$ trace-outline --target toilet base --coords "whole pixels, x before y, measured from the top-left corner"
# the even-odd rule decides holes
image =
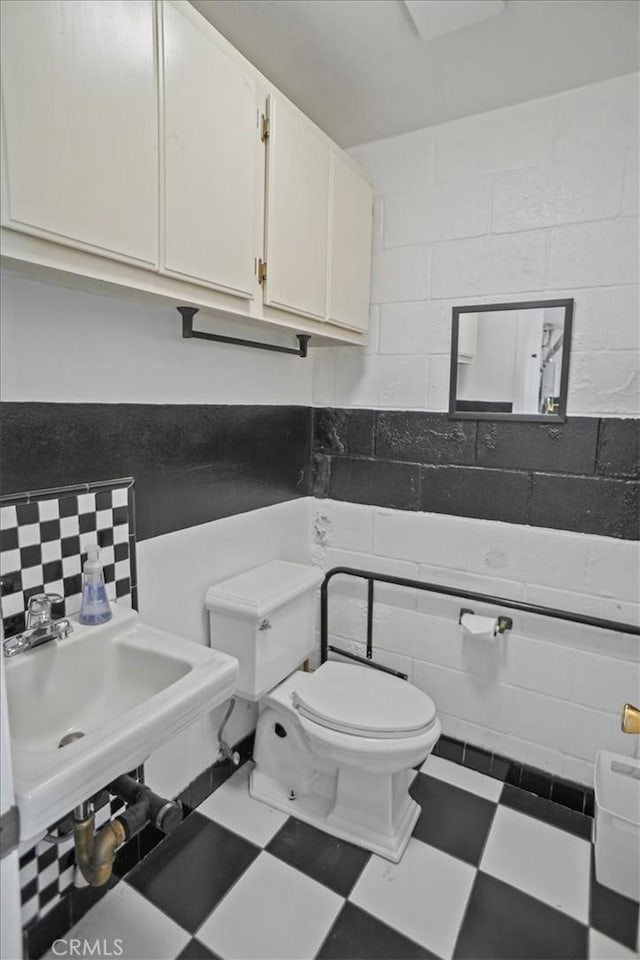
[[[437,718],[427,736],[412,738],[400,753],[382,763],[373,755],[358,757],[360,764],[349,763],[349,755],[317,740],[304,726],[292,702],[298,675],[292,675],[275,688],[261,701],[254,748],[254,768],[250,776],[249,791],[252,797],[338,838],[362,847],[397,863],[403,854],[420,813],[420,807],[409,794],[411,766],[424,761],[438,738],[440,727]]]
[[[340,803],[340,792],[336,802],[318,793],[302,793],[291,797],[284,784],[255,768],[250,774],[249,791],[252,797],[340,839],[355,844],[396,863],[400,861],[421,811],[420,807],[407,793],[407,775],[405,771],[393,776],[404,780],[403,788],[398,781],[394,786],[389,775],[386,791],[382,785],[381,794],[396,794],[403,789],[403,803],[395,812],[393,830],[391,834],[376,828],[373,823],[356,822],[349,817],[349,808]],[[344,769],[339,772],[344,775],[348,770]],[[383,811],[375,811],[379,815]]]

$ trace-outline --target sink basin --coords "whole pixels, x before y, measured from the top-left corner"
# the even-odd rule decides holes
[[[144,624],[136,612],[115,609],[113,620],[101,626],[82,626],[73,619],[74,633],[5,661],[8,710],[16,797],[21,819],[21,842],[29,841],[118,776],[142,763],[149,754],[195,720],[231,697],[235,689],[239,663],[232,657]],[[63,736],[80,731],[84,736],[59,748]]]

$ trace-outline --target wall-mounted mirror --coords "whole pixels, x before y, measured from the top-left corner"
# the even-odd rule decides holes
[[[565,421],[566,415],[569,359],[573,306],[573,299],[554,300],[462,306],[453,308],[449,415],[455,418],[470,418]]]

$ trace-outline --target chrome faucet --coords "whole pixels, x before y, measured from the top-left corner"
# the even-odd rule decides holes
[[[64,598],[58,594],[50,593],[45,593],[32,596],[28,604],[26,624],[26,630],[22,633],[9,638],[3,641],[3,648],[4,656],[11,657],[29,650],[54,639],[62,639],[74,631],[68,618],[52,619],[51,604],[63,602]]]

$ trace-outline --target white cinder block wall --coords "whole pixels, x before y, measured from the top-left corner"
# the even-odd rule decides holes
[[[181,319],[170,305],[83,290],[74,285],[56,284],[2,271],[2,322],[0,326],[1,395],[4,401],[135,403],[286,404],[308,405],[312,399],[308,367],[294,358],[228,345],[181,339]],[[137,559],[140,611],[146,621],[205,645],[210,641],[203,599],[208,586],[273,557],[303,561],[309,557],[309,499],[300,499],[189,528],[137,543]],[[217,731],[226,707],[221,707],[176,737],[148,760],[146,770],[149,784],[163,795],[174,796],[218,757]],[[255,711],[247,704],[239,704],[225,733],[232,744],[255,726]],[[238,336],[234,323],[217,320],[212,328],[203,314],[199,327]],[[287,345],[291,338],[277,333],[272,337]]]
[[[374,641],[375,660],[404,672],[435,701],[446,734],[583,783],[590,783],[596,750],[608,749],[631,755],[638,744],[620,731],[620,710],[625,701],[637,702],[640,685],[638,638],[458,599],[379,584],[375,592]],[[349,566],[625,622],[640,622],[638,544],[629,541],[480,520],[394,510],[333,501],[314,501],[314,561],[323,567]],[[364,657],[366,610],[362,582],[337,576],[330,587],[330,641]],[[513,618],[514,629],[494,642],[464,638],[458,619],[462,606],[493,618],[501,612]]]
[[[208,616],[203,602],[208,587],[274,558],[298,562],[309,562],[309,539],[311,498],[301,498],[218,520],[141,542],[137,547],[140,611],[144,621],[205,645],[210,643]],[[151,786],[163,795],[174,796],[218,757],[218,732],[226,707],[222,706],[198,721],[151,756],[145,766],[146,777]],[[254,729],[257,713],[255,705],[238,699],[224,736],[231,745]]]
[[[366,352],[337,349],[316,352],[313,402],[319,406],[447,410],[451,308],[454,304],[562,297],[575,298],[568,415],[636,416],[640,413],[638,269],[638,78],[636,74],[564,94],[357,147],[351,152],[368,169],[377,190],[370,342]],[[496,609],[383,586],[377,594],[374,640],[380,660],[404,671],[434,698],[447,734],[585,783],[591,782],[593,760],[599,747],[630,754],[638,744],[618,731],[623,702],[640,697],[639,643],[635,638],[513,612],[514,630],[497,643],[464,640],[457,619],[461,605],[495,615]],[[489,521],[416,513],[316,500],[314,523],[315,559],[321,566],[351,565],[628,622],[640,620],[640,576],[638,543]],[[365,635],[363,590],[344,580],[334,582],[330,627],[331,638],[359,650]]]
[[[264,352],[226,344],[182,339],[182,322],[175,308],[161,301],[144,300],[132,294],[99,293],[78,287],[71,278],[69,285],[47,282],[4,270],[1,275],[0,378],[2,401],[14,401],[185,404],[309,404],[312,398],[309,371],[290,357],[273,353],[265,360]],[[235,336],[254,336],[232,321],[213,319],[202,312],[195,328]],[[277,332],[270,338],[290,347],[292,338]]]
[[[314,404],[447,411],[451,306],[474,303],[566,297],[575,298],[568,411],[570,415],[636,415],[640,414],[638,246],[638,74],[556,96],[491,112],[354,148],[351,152],[372,176],[376,192],[370,343],[366,354],[347,348],[315,351]]]
[[[368,168],[376,183],[377,201],[371,340],[367,351],[345,347],[314,351],[313,402],[320,405],[446,410],[451,304],[550,295],[576,297],[569,411],[573,414],[638,414],[637,160],[637,77],[627,77],[543,101],[518,106],[357,148],[353,154]],[[631,748],[615,731],[620,703],[637,695],[636,644],[571,627],[520,618],[505,646],[475,650],[462,643],[456,623],[458,604],[411,598],[388,589],[377,612],[376,631],[385,659],[394,659],[435,697],[448,733],[586,782],[597,747]],[[2,285],[2,397],[10,401],[181,403],[310,403],[311,395],[307,366],[238,348],[180,340],[178,317],[170,307],[86,292],[5,273]],[[347,562],[593,612],[629,620],[637,609],[637,554],[630,543],[494,523],[320,502],[315,503],[315,560],[327,565]],[[141,542],[138,563],[142,612],[147,620],[207,643],[202,599],[206,585],[273,556],[302,561],[309,556],[310,501],[296,501]],[[216,757],[218,711],[148,761],[149,782],[158,791],[174,794]],[[341,597],[331,613],[334,633],[354,642],[362,635],[362,611],[356,600]],[[251,713],[241,706],[228,734],[231,741],[251,726]]]

